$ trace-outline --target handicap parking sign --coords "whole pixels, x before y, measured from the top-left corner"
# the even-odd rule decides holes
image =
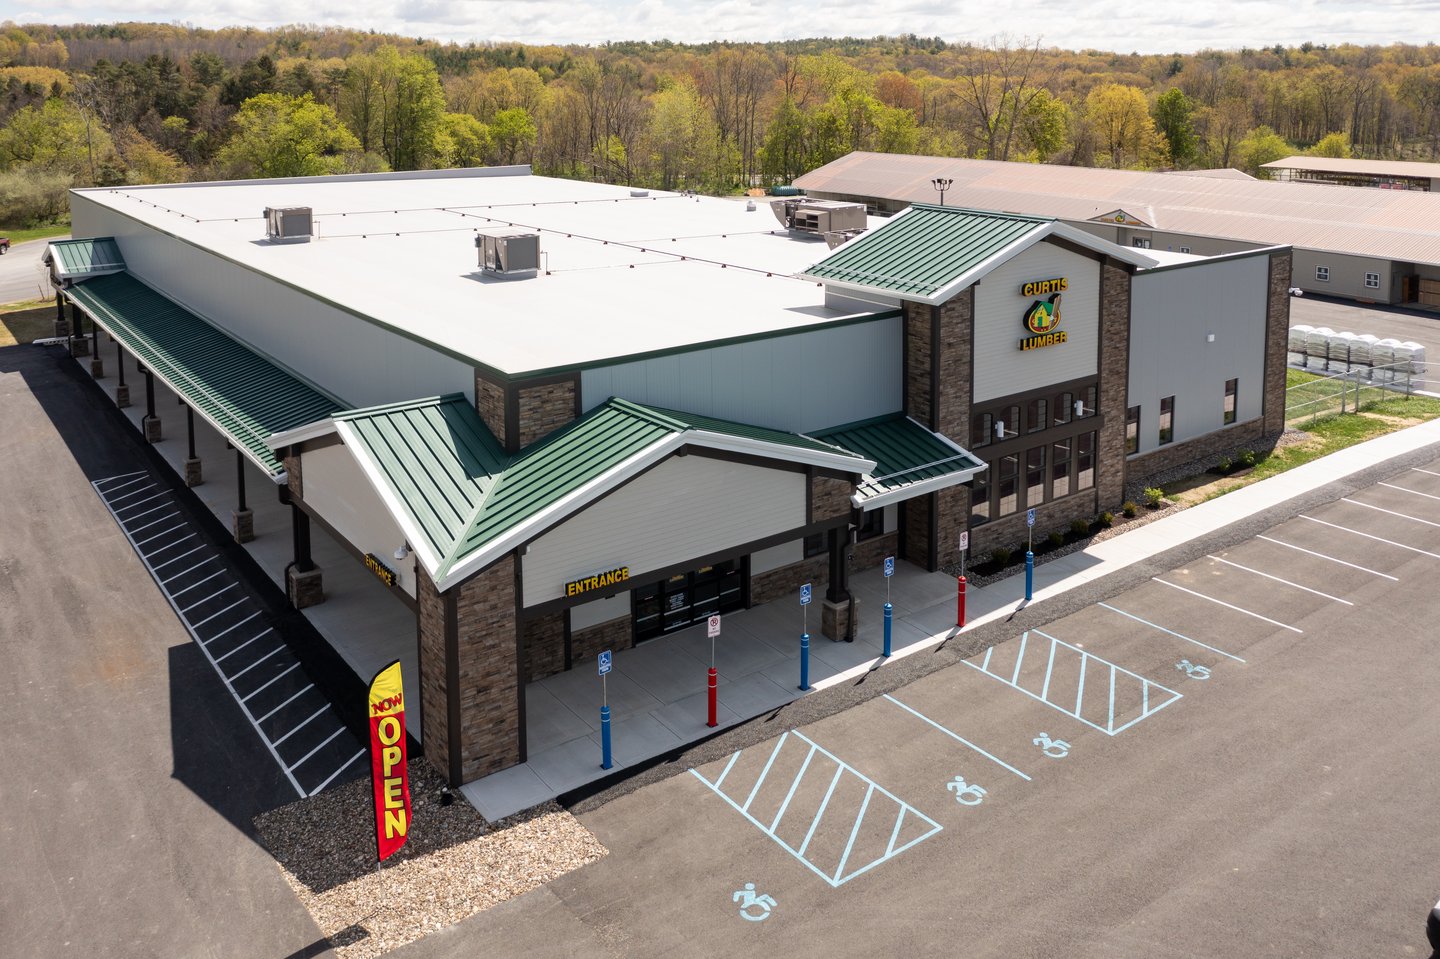
[[[598,659],[598,674],[602,677],[612,670],[612,651],[607,650],[600,653]]]
[[[1027,527],[1033,527],[1035,523],[1035,508],[1030,508],[1027,512],[1026,519]]]
[[[812,584],[806,583],[801,586],[800,591],[800,605],[810,605],[812,598]]]
[[[886,557],[884,561],[884,575],[886,578],[893,576],[895,568],[895,559],[892,555],[891,557]]]

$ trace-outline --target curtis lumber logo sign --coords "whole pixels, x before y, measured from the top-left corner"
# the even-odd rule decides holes
[[[1068,289],[1068,278],[1061,277],[1028,282],[1021,286],[1021,296],[1036,297],[1024,314],[1022,320],[1025,329],[1032,335],[1021,338],[1018,342],[1018,348],[1022,351],[1028,351],[1067,342],[1067,331],[1057,329],[1061,320],[1060,306],[1063,292]]]

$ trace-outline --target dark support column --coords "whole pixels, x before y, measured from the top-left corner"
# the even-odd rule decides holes
[[[199,485],[203,482],[202,463],[196,454],[195,443],[195,428],[193,416],[193,408],[187,405],[186,410],[188,445],[188,457],[184,464],[184,477],[187,486],[194,487]]]
[[[311,552],[309,516],[293,500],[291,506],[294,555],[294,561],[287,569],[287,594],[292,605],[299,610],[324,602],[322,572],[312,561]]]
[[[848,589],[848,569],[847,554],[849,545],[847,530],[843,527],[829,530],[827,534],[829,551],[829,579],[825,599],[822,605],[822,633],[832,639],[853,641],[855,633],[854,619],[858,614],[858,601],[854,600]]]
[[[844,546],[843,531],[839,529],[832,529],[827,532],[829,568],[829,579],[826,598],[833,601],[848,600],[846,568],[844,561]]]
[[[129,386],[126,384],[123,359],[123,346],[117,341],[116,345],[117,351],[117,361],[116,366],[118,374],[118,384],[116,390],[116,403],[118,408],[125,408],[131,405]]]
[[[97,380],[105,378],[104,363],[100,350],[100,327],[92,315],[91,320],[91,331],[92,345],[90,367],[91,377]]]
[[[245,464],[244,458],[239,450],[235,449],[236,473],[238,498],[237,509],[232,512],[232,532],[237,543],[243,543],[254,540],[253,514],[246,504]]]
[[[63,295],[57,290],[55,299],[56,305],[56,318],[54,326],[54,336],[59,337],[67,337],[71,334],[70,322],[66,315]]]
[[[152,373],[147,367],[145,371],[146,385],[146,415],[142,422],[145,440],[152,444],[160,442],[162,438],[161,429],[161,422],[156,414],[155,407],[154,378]]]
[[[84,317],[77,304],[71,303],[71,337],[70,350],[73,357],[82,357],[90,354],[90,342],[86,337],[83,330]]]

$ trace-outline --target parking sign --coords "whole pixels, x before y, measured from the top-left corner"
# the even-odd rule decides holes
[[[895,559],[892,555],[891,557],[886,557],[884,561],[884,575],[886,578],[893,576],[895,568]]]
[[[715,638],[719,636],[721,631],[721,618],[719,614],[713,614],[708,617],[707,626],[707,634],[708,638]]]
[[[962,553],[968,549],[969,535],[968,531],[961,531],[959,534],[959,549]]]
[[[806,583],[801,586],[800,591],[800,603],[802,606],[810,604],[812,599],[812,584]]]
[[[612,668],[612,651],[607,650],[601,652],[598,657],[598,675],[604,676],[610,672]]]
[[[1031,508],[1027,510],[1026,523],[1027,521],[1027,527],[1033,527],[1035,523],[1035,508]]]

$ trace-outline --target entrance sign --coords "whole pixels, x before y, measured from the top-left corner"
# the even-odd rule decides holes
[[[365,566],[381,581],[388,586],[396,586],[396,573],[372,553],[366,553],[364,557]]]
[[[628,566],[617,568],[601,573],[568,582],[565,586],[565,596],[569,597],[578,595],[593,590],[603,588],[627,581],[630,575]]]
[[[802,606],[811,604],[812,598],[812,584],[807,583],[800,586],[800,602]]]
[[[603,677],[611,671],[612,667],[612,651],[607,650],[599,653],[598,660],[598,675]]]
[[[721,618],[719,614],[713,614],[708,618],[707,625],[707,634],[708,638],[715,638],[719,636],[721,631]]]
[[[406,843],[411,816],[411,804],[408,783],[402,677],[400,662],[396,660],[378,672],[369,686],[368,703],[373,793],[376,828],[377,861],[382,862]]]

